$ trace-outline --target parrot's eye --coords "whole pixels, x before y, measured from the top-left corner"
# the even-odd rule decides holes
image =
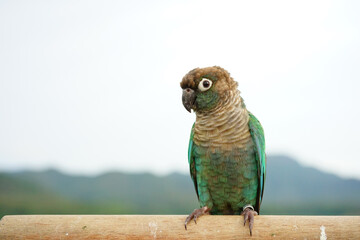
[[[209,89],[212,85],[212,81],[208,79],[204,78],[203,78],[199,84],[198,87],[200,91],[205,91]]]

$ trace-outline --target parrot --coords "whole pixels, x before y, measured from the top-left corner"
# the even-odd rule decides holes
[[[247,109],[238,89],[238,84],[225,69],[217,66],[202,68],[196,68],[187,73],[180,83],[182,90],[182,102],[187,112],[193,110],[196,115],[196,120],[192,127],[190,137],[188,149],[188,158],[190,173],[200,205],[200,209],[195,209],[185,220],[185,230],[192,219],[196,223],[197,218],[205,214],[218,215],[243,215],[244,225],[249,222],[250,235],[252,236],[254,217],[260,213],[260,206],[263,198],[266,169],[265,138],[262,126],[256,117]]]

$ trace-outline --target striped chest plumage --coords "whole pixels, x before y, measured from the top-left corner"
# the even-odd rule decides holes
[[[255,156],[254,145],[248,126],[249,116],[247,111],[243,104],[238,91],[233,95],[229,96],[227,104],[223,104],[222,107],[206,114],[197,113],[197,118],[194,127],[194,144],[192,150],[196,172],[197,191],[199,196],[201,206],[210,206],[212,214],[238,214],[246,204],[251,204],[255,205],[258,185],[257,172],[257,168]]]

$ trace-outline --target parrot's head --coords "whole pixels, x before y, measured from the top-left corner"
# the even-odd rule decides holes
[[[229,73],[224,69],[215,65],[214,67],[201,68],[197,68],[192,70],[184,76],[180,84],[181,88],[183,89],[182,100],[184,106],[190,113],[192,108],[196,112],[203,112],[210,111],[227,99],[230,92],[236,91],[237,87],[237,83],[231,78]]]

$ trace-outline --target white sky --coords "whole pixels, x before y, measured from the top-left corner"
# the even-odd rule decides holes
[[[195,117],[182,107],[179,81],[192,68],[219,65],[228,70],[237,81],[248,108],[259,118],[265,129],[268,154],[283,153],[294,157],[306,165],[315,167],[343,176],[360,178],[359,136],[360,132],[360,1],[138,1],[9,1],[2,0],[0,4],[0,170],[57,168],[70,173],[92,174],[110,170],[133,171],[149,171],[161,174],[175,171],[188,172],[187,147],[190,129]]]

